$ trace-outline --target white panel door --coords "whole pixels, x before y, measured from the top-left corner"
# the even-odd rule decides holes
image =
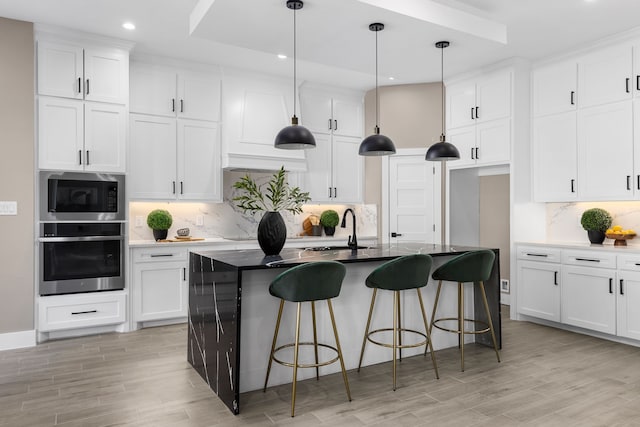
[[[618,277],[617,304],[617,335],[625,337],[640,340],[640,310],[637,309],[640,305],[640,273],[637,272],[623,271],[618,270]]]
[[[178,127],[177,148],[178,198],[192,200],[221,201],[222,197],[221,191],[222,171],[220,167],[220,147],[218,125],[212,122],[197,121],[178,119]]]
[[[511,154],[510,119],[501,119],[488,122],[478,123],[476,127],[476,141],[475,160],[478,165],[487,165],[505,163],[510,162]]]
[[[304,174],[304,181],[303,190],[310,193],[311,201],[315,203],[320,202],[332,201],[333,190],[332,179],[332,139],[329,134],[319,133],[314,134],[316,142],[316,148],[306,150],[307,162],[307,170]]]
[[[450,130],[449,129],[446,140],[456,146],[460,154],[460,159],[454,161],[448,162],[448,167],[451,169],[467,166],[472,166],[476,164],[476,126],[472,125],[461,128]]]
[[[332,201],[343,203],[363,203],[364,158],[357,154],[361,140],[358,138],[334,135],[332,148],[333,196]],[[329,166],[325,164],[325,168]]]
[[[221,81],[216,75],[184,71],[178,75],[178,99],[176,105],[176,109],[179,117],[183,118],[214,121],[220,121]]]
[[[633,124],[632,101],[625,101],[617,103],[604,105],[578,111],[578,151],[580,194],[581,200],[625,200],[633,198]]]
[[[83,49],[78,46],[39,41],[37,47],[38,93],[41,95],[46,95],[77,99],[82,99],[84,94],[83,67]]]
[[[575,266],[563,265],[562,271],[561,304],[561,317],[562,323],[610,334],[616,334],[616,298],[615,289],[616,271],[612,270]]]
[[[517,273],[518,283],[517,295],[518,301],[518,312],[527,315],[556,322],[560,322],[561,318],[560,313],[560,300],[561,296],[560,287],[560,264],[533,262],[519,260],[517,264]]]
[[[129,65],[128,54],[112,49],[85,49],[84,55],[85,99],[89,101],[97,101],[124,104],[128,103],[129,93]]]
[[[50,169],[76,171],[84,169],[83,144],[84,139],[83,130],[83,102],[79,101],[61,98],[44,97],[40,96],[38,102],[38,131],[39,169]]]
[[[535,119],[533,123],[533,173],[534,195],[536,201],[541,202],[569,201],[576,200],[578,192],[577,171],[577,128],[575,111],[561,114],[552,115]]]
[[[176,198],[176,119],[164,117],[130,114],[130,137],[128,186],[130,199],[147,199],[170,200]]]
[[[533,112],[534,116],[541,116],[551,114],[555,114],[575,110],[577,103],[577,62],[562,62],[534,70],[532,74],[533,86]]]
[[[394,155],[389,158],[389,229],[391,242],[402,241],[415,241],[431,243],[439,242],[440,224],[439,214],[440,210],[440,162],[426,162],[423,155],[406,156],[400,155]]]
[[[126,172],[126,134],[127,118],[125,106],[119,105],[86,102],[84,107],[85,111],[85,170],[89,171],[110,172]]]
[[[158,66],[138,63],[133,63],[131,67],[130,76],[130,112],[135,113],[142,113],[174,117],[176,113],[177,73],[174,70]]]
[[[476,122],[479,123],[509,117],[511,114],[511,75],[510,71],[500,71],[483,77],[476,82],[476,108],[474,114]]]
[[[632,47],[621,45],[607,48],[584,56],[578,63],[578,78],[579,104],[581,108],[605,104],[631,98],[632,84],[631,80],[632,68]]]
[[[476,101],[475,84],[472,82],[465,82],[463,83],[454,84],[446,86],[446,114],[447,128],[455,128],[463,126],[467,126],[475,123],[475,113]]]
[[[362,98],[353,98],[345,96],[334,96],[332,106],[333,128],[334,134],[338,135],[358,137],[362,137],[363,133],[364,108]]]
[[[188,289],[186,277],[186,264],[182,262],[170,261],[161,263],[137,263],[133,265],[134,275],[134,321],[138,322],[168,319],[187,316],[188,308]]]

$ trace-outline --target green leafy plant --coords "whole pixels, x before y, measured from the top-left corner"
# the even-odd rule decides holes
[[[283,166],[280,170],[273,174],[271,178],[267,183],[262,185],[258,185],[253,178],[248,175],[243,177],[233,185],[234,188],[242,191],[242,194],[233,198],[236,206],[246,212],[253,214],[259,211],[280,211],[285,210],[295,214],[301,213],[303,204],[311,200],[308,192],[303,192],[297,187],[290,187],[286,180],[286,172]],[[263,185],[266,185],[266,190],[263,192]]]
[[[172,223],[172,217],[170,213],[166,210],[161,209],[157,209],[150,212],[147,217],[147,224],[151,229],[156,230],[167,230],[171,227]]]
[[[583,212],[581,219],[581,225],[585,230],[600,231],[604,232],[611,226],[612,222],[612,218],[610,214],[605,210],[600,208],[592,208]]]
[[[322,225],[326,227],[335,227],[338,225],[339,221],[339,217],[338,213],[334,210],[326,210],[321,213],[320,221],[321,225]]]

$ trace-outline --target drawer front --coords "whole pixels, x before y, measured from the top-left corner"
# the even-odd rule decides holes
[[[179,261],[187,261],[189,248],[187,247],[179,247],[163,246],[165,247],[132,249],[133,262],[156,262]]]
[[[640,272],[640,254],[635,254],[631,255],[617,255],[617,265],[619,269],[632,271],[636,271]]]
[[[112,295],[93,294],[83,295],[67,295],[60,297],[40,297],[39,302],[39,331],[42,332],[116,324],[126,321],[126,293],[107,293]]]
[[[561,250],[556,248],[543,247],[527,246],[519,246],[517,250],[517,255],[518,259],[524,259],[533,261],[559,263],[561,259]]]
[[[575,250],[564,250],[562,253],[562,264],[586,266],[590,267],[616,269],[616,255],[612,253],[599,252]]]

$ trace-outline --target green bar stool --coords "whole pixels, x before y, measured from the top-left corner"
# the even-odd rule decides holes
[[[398,353],[402,359],[402,349],[425,345],[425,352],[430,349],[431,357],[436,377],[439,378],[437,365],[431,341],[430,330],[425,312],[424,305],[420,289],[427,285],[432,264],[432,259],[429,255],[415,254],[397,258],[383,264],[370,273],[365,282],[366,286],[373,289],[373,291],[368,318],[364,335],[358,368],[358,372],[361,366],[367,341],[377,345],[393,349],[393,390],[396,391],[396,362]],[[416,289],[425,329],[424,333],[411,329],[403,328],[401,324],[401,314],[400,291]],[[377,329],[370,332],[371,320],[378,289],[392,291],[394,295],[393,310],[393,327]],[[415,344],[402,344],[402,332],[414,333],[425,339]],[[393,340],[391,344],[378,341],[371,337],[376,334],[389,331],[393,332]]]
[[[498,361],[501,362],[492,320],[487,301],[484,282],[490,278],[496,254],[490,250],[480,250],[465,253],[454,258],[442,265],[433,272],[432,278],[439,281],[431,319],[431,327],[458,334],[459,346],[461,353],[461,370],[464,371],[464,334],[475,334],[490,333]],[[463,284],[469,282],[478,284],[488,319],[488,323],[474,319],[464,318],[464,289]],[[435,318],[443,281],[458,282],[458,310],[457,317]],[[441,324],[446,321],[457,321],[457,329],[450,329]],[[474,330],[465,329],[465,321],[474,325]],[[478,324],[483,329],[475,329]]]
[[[273,361],[282,365],[293,368],[292,396],[291,405],[291,416],[294,417],[296,393],[297,373],[298,368],[316,368],[316,378],[319,379],[319,367],[329,365],[339,360],[348,400],[352,401],[344,362],[337,331],[331,300],[339,295],[344,277],[347,269],[341,263],[333,261],[321,261],[304,264],[290,268],[279,275],[272,281],[269,287],[270,294],[280,299],[280,303],[263,391],[266,391],[268,381]],[[276,344],[285,301],[297,302],[297,312],[295,342],[282,345],[276,348]],[[315,307],[315,301],[326,300],[335,338],[335,347],[317,342]],[[313,342],[300,342],[300,327],[302,302],[311,302],[311,307],[313,330]],[[315,363],[303,364],[299,363],[299,347],[310,345],[314,346]],[[280,350],[294,346],[294,358],[293,363],[276,358],[276,353]],[[333,359],[322,362],[318,362],[318,346],[335,351],[336,355]]]

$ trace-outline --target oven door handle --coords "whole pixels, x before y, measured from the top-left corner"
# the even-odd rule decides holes
[[[101,241],[111,241],[124,240],[124,236],[79,236],[77,237],[43,237],[39,238],[40,242],[50,243],[63,242],[78,242]]]

